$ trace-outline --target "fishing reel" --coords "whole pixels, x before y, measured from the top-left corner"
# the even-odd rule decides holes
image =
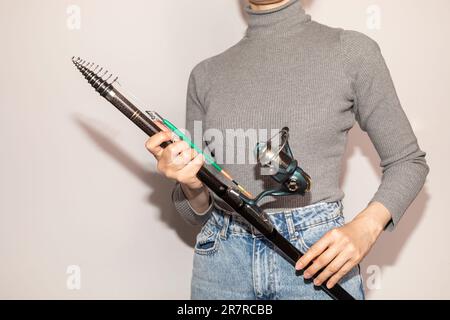
[[[267,196],[303,195],[311,189],[311,177],[298,166],[298,162],[294,157],[288,142],[289,136],[289,128],[285,127],[266,142],[262,143],[257,143],[255,150],[256,157],[263,173],[271,176],[279,185],[277,188],[266,190],[262,192],[251,201],[256,204]]]

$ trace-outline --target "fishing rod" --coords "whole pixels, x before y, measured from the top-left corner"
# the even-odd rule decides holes
[[[302,170],[294,159],[288,143],[289,129],[284,127],[280,132],[278,137],[282,142],[279,148],[275,147],[272,139],[265,143],[257,145],[257,157],[263,165],[273,162],[277,164],[277,172],[271,177],[279,183],[279,187],[271,190],[265,190],[253,198],[242,186],[210,158],[205,157],[207,162],[211,163],[216,170],[220,172],[238,188],[229,186],[221,181],[203,165],[199,170],[197,176],[209,189],[231,207],[278,249],[280,254],[293,266],[304,254],[280,234],[271,222],[267,214],[258,206],[258,202],[264,197],[270,195],[275,196],[297,194],[302,195],[310,190],[311,184],[311,179],[307,173]],[[133,103],[131,97],[126,96],[125,91],[117,81],[118,77],[113,78],[112,74],[98,65],[73,57],[72,62],[94,89],[144,132],[150,136],[162,131],[165,127],[177,134],[179,138],[188,142],[191,147],[203,153],[168,120],[161,117],[155,112],[149,112],[148,116]],[[352,296],[338,284],[328,289],[324,283],[319,287],[334,300],[355,300]],[[160,144],[163,148],[167,147],[173,140]]]
[[[180,130],[172,123],[167,119],[162,118],[157,112],[153,111],[145,111],[150,118],[150,120],[157,124],[159,128],[165,131],[171,131],[176,134],[178,138],[188,143],[190,147],[196,151],[204,156],[206,163],[210,164],[215,170],[223,175],[227,179],[233,183],[243,194],[249,198],[253,197],[251,193],[249,192],[240,184],[227,172],[209,155],[205,153],[196,145]]]

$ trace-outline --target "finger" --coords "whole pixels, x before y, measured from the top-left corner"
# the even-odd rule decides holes
[[[180,153],[177,157],[175,157],[170,165],[178,170],[180,170],[183,168],[192,160],[197,156],[197,152],[194,150],[190,148],[188,148]]]
[[[166,132],[159,132],[149,138],[146,142],[145,146],[149,152],[150,152],[158,159],[160,158],[164,149],[160,146],[163,142],[167,142],[171,140],[171,134]]]
[[[308,279],[312,277],[317,273],[328,265],[339,253],[339,248],[335,245],[333,246],[332,246],[327,249],[315,259],[314,260],[312,264],[306,269],[303,275],[305,279]]]
[[[357,263],[356,263],[351,260],[349,260],[343,265],[341,269],[330,278],[326,284],[327,288],[331,288],[343,278],[352,268],[356,266]]]
[[[318,276],[314,279],[314,283],[317,287],[321,285],[327,280],[339,271],[344,265],[347,261],[351,259],[351,257],[342,252],[341,253],[336,255],[335,257]]]
[[[164,124],[159,121],[156,121],[155,123],[162,131],[167,132],[171,132],[169,128],[164,125]]]
[[[167,164],[168,163],[172,163],[179,153],[183,152],[185,150],[190,149],[189,145],[184,141],[176,141],[165,148],[162,154],[161,158],[165,160]]]
[[[330,244],[331,242],[331,238],[328,233],[327,233],[312,246],[311,247],[297,262],[295,267],[298,271],[304,268],[309,265],[311,261],[317,257],[324,251],[325,251]]]
[[[178,175],[179,173],[179,179],[183,180],[179,182],[189,183],[193,182],[197,179],[196,175],[197,173],[204,163],[204,156],[200,154],[198,154],[195,158],[190,161],[183,169],[179,170]]]

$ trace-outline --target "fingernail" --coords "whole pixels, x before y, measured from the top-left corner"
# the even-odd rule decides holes
[[[333,285],[332,283],[327,283],[327,285],[326,285],[328,289],[330,289],[334,286]]]
[[[304,272],[304,277],[305,279],[309,279],[311,277],[310,273],[306,272],[305,274]]]
[[[294,267],[298,270],[302,269],[303,268],[303,264],[301,262],[297,262],[296,267]]]

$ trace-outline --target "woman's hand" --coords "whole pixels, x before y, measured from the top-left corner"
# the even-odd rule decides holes
[[[157,161],[157,169],[168,178],[175,180],[192,189],[200,189],[202,186],[202,182],[195,176],[203,164],[204,160],[203,156],[194,150],[184,141],[177,141],[164,148],[160,146],[163,142],[169,142],[172,138],[172,133],[161,131],[148,139],[146,143],[146,147],[153,155]]]
[[[305,269],[303,275],[306,280],[315,276],[314,284],[319,286],[326,282],[327,287],[331,288],[346,274],[365,257],[391,218],[389,211],[380,202],[372,202],[368,207],[359,214],[349,223],[339,228],[331,230],[327,233],[308,250],[298,261],[296,265],[297,270]]]
[[[146,147],[153,155],[157,161],[157,170],[169,178],[178,181],[186,197],[194,210],[199,214],[204,213],[210,205],[210,198],[208,189],[203,184],[196,176],[198,172],[204,163],[204,159],[203,155],[199,154],[194,150],[184,141],[176,141],[172,143],[165,148],[161,148],[161,144],[172,140],[172,133],[167,131],[162,131],[149,138],[146,143]]]

